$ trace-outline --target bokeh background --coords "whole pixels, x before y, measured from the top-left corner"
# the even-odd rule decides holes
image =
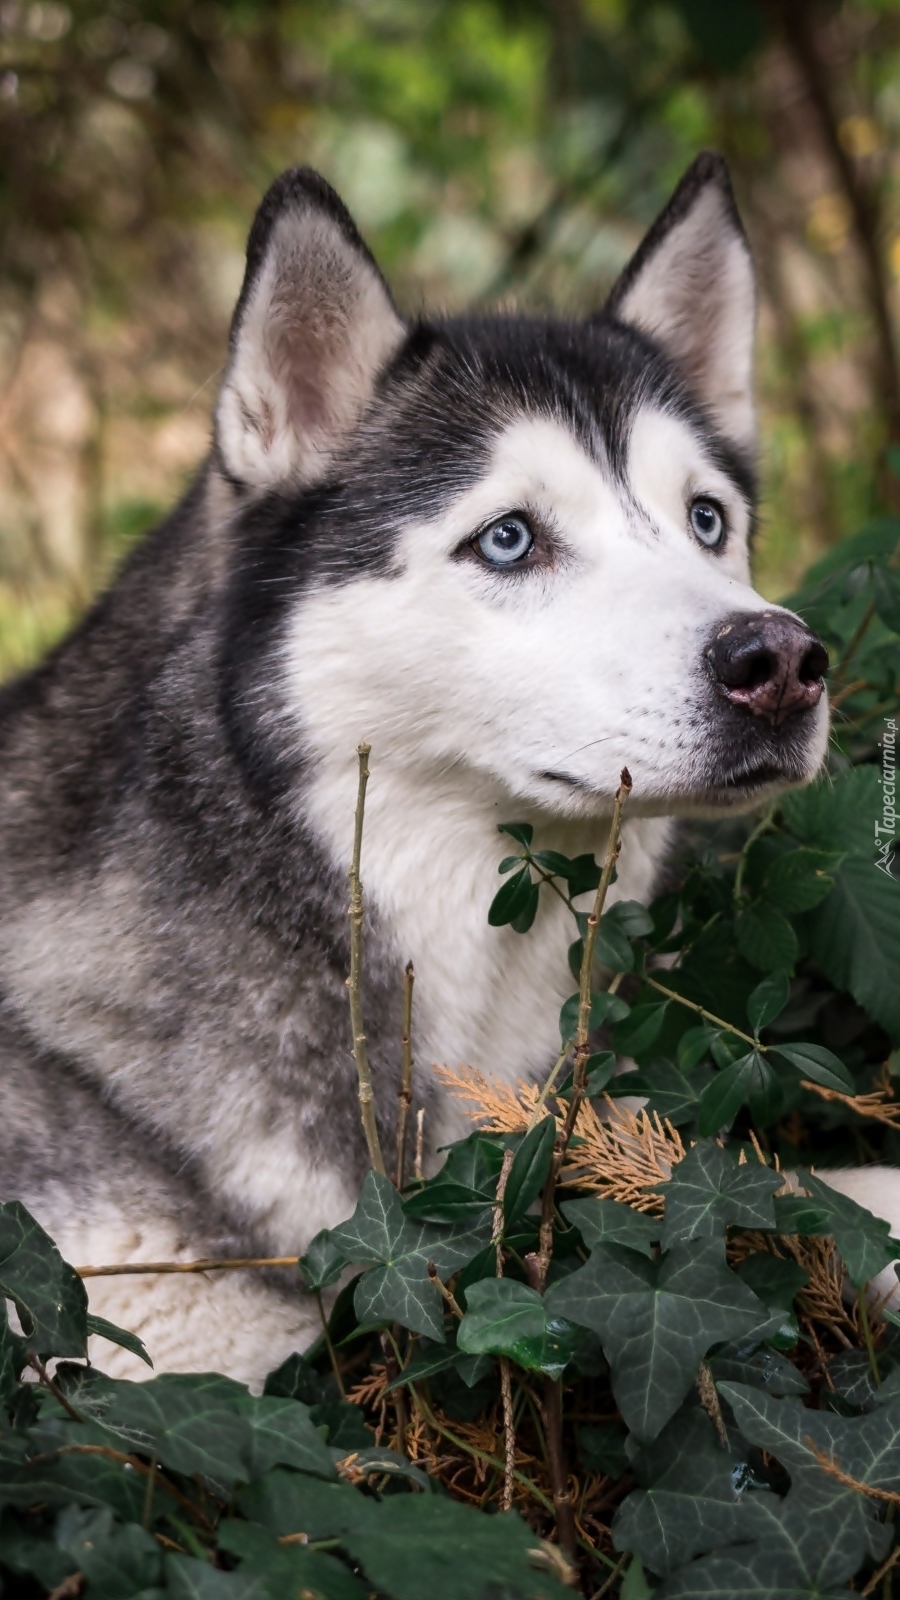
[[[316,164],[344,195],[408,310],[499,304],[579,312],[597,305],[689,159],[705,145],[727,154],[758,262],[761,288],[760,383],[765,503],[756,571],[764,593],[782,594],[826,545],[897,503],[900,381],[895,335],[900,308],[900,0],[326,0],[0,0],[0,674],[25,665],[76,616],[131,543],[177,496],[202,458],[250,217],[264,185],[287,163]]]

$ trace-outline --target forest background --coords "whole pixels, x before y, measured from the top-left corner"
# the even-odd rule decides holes
[[[77,615],[134,538],[173,502],[203,457],[249,220],[264,186],[286,164],[317,165],[344,195],[408,312],[498,304],[579,314],[596,307],[684,167],[702,146],[726,153],[758,263],[761,295],[760,387],[764,498],[756,577],[766,595],[784,594],[821,549],[890,505],[898,481],[885,467],[891,445],[900,445],[900,0],[328,0],[69,0],[0,0],[0,675],[26,665]]]

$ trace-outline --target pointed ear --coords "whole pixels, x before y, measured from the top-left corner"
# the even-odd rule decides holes
[[[254,489],[308,483],[323,476],[337,447],[357,423],[372,396],[376,379],[402,340],[404,329],[382,276],[342,202],[323,178],[308,169],[291,169],[276,180],[261,203],[250,233],[245,279],[232,324],[229,359],[216,410],[215,441],[223,467],[232,478]]]
[[[753,351],[756,316],[755,274],[746,236],[736,207],[725,161],[715,153],[707,152],[697,157],[613,288],[604,311],[656,339],[680,367],[690,389],[708,410],[724,435],[743,450],[754,450],[756,434],[753,388]]]

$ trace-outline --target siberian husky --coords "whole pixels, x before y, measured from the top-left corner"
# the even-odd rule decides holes
[[[616,894],[648,899],[677,814],[743,807],[816,775],[827,745],[826,653],[800,620],[753,592],[747,558],[754,513],[754,269],[722,159],[705,153],[694,162],[601,309],[582,322],[504,315],[404,320],[341,200],[313,171],[289,170],[272,185],[254,219],[207,462],[179,508],[131,557],[112,588],[44,665],[0,694],[0,1196],[21,1198],[77,1265],[294,1253],[351,1212],[366,1165],[347,1015],[347,876],[361,739],[373,748],[363,854],[367,902],[365,1015],[383,1145],[393,1144],[404,963],[416,965],[416,1091],[434,1146],[459,1131],[427,1068],[432,1060],[463,1061],[502,1076],[541,1074],[556,1053],[558,1007],[569,992],[567,911],[548,897],[528,938],[487,926],[501,820],[532,820],[543,845],[573,854],[602,848],[622,766],[634,778]],[[253,1383],[315,1331],[305,1302],[247,1275],[92,1279],[91,1307],[143,1336],[158,1369],[214,1368]],[[105,1369],[137,1376],[134,1358],[103,1348]]]

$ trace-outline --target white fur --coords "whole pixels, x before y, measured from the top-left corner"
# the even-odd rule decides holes
[[[141,1337],[157,1371],[194,1371],[201,1365],[259,1388],[266,1373],[314,1338],[320,1326],[317,1310],[310,1298],[278,1299],[259,1282],[255,1272],[228,1271],[206,1274],[126,1275],[85,1279],[90,1311]],[[167,1223],[149,1215],[138,1228],[122,1216],[93,1216],[89,1226],[74,1219],[56,1231],[56,1242],[64,1258],[78,1267],[135,1262],[177,1262],[195,1259],[195,1252]],[[114,1378],[145,1379],[153,1374],[139,1358],[97,1336],[89,1340],[89,1355],[103,1371]]]

